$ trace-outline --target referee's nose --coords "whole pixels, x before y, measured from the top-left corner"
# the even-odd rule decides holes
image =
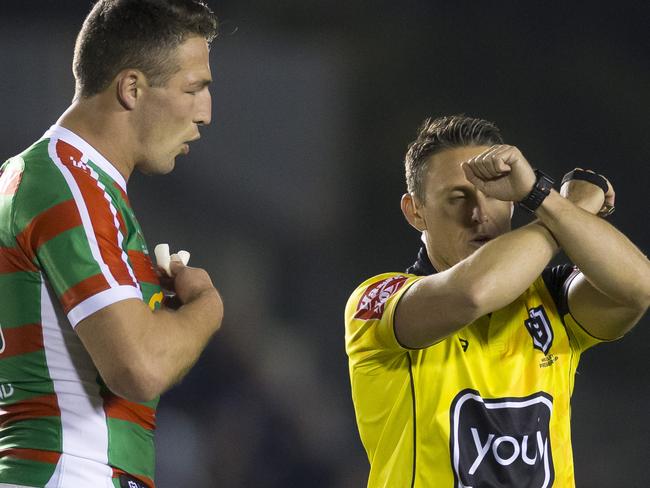
[[[473,223],[479,224],[487,222],[488,218],[487,209],[487,205],[486,196],[480,192],[477,192],[473,207],[472,208],[471,219]]]

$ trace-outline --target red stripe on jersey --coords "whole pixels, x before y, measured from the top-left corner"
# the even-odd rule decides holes
[[[15,194],[18,187],[22,178],[22,171],[18,171],[12,168],[0,173],[1,178],[0,181],[0,196],[9,196]]]
[[[123,236],[127,236],[127,229],[125,221],[123,216],[121,212],[118,210],[117,212],[117,216],[120,227],[120,231],[121,231]]]
[[[104,411],[108,417],[122,420],[132,422],[147,430],[155,430],[155,410],[147,406],[129,401],[115,395],[109,391],[103,391],[102,396],[104,400]]]
[[[0,274],[12,273],[26,271],[38,271],[37,267],[34,265],[21,249],[13,248],[0,247]]]
[[[75,201],[71,199],[53,206],[34,217],[26,227],[17,235],[16,240],[27,255],[26,258],[32,261],[35,259],[35,255],[39,247],[56,236],[68,230],[81,225],[81,221]]]
[[[110,286],[103,274],[99,273],[84,280],[69,288],[60,298],[61,303],[66,314],[75,306],[90,297],[102,291],[109,289]]]
[[[109,202],[106,198],[108,194],[99,186],[98,182],[91,174],[91,170],[82,160],[82,153],[66,142],[59,140],[56,145],[57,156],[70,172],[75,180],[85,202],[102,259],[106,264],[116,281],[121,285],[137,285],[133,280],[126,264],[122,259],[122,250],[118,243],[118,230],[115,226],[115,218],[111,210]]]
[[[143,483],[150,488],[156,488],[153,480],[145,476],[141,475],[137,476],[126,472],[118,468],[112,467],[113,473],[111,478],[117,478],[121,475],[125,475],[132,478],[136,479]]]
[[[26,420],[43,417],[56,417],[60,416],[60,411],[57,400],[56,395],[50,394],[26,399],[13,404],[8,404],[0,406],[0,427],[4,427],[8,424],[22,420]]]
[[[44,346],[41,324],[26,324],[21,326],[9,328],[3,328],[2,332],[4,339],[5,348],[2,354],[3,358],[15,356],[42,350]]]
[[[128,253],[136,278],[141,282],[146,282],[158,285],[160,284],[159,278],[154,269],[149,255],[139,251],[129,250]]]
[[[57,464],[61,455],[60,453],[52,451],[22,448],[12,448],[8,449],[0,450],[0,458],[5,457],[10,457],[32,461],[43,462],[53,464]]]

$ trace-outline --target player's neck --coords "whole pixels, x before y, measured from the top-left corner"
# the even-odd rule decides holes
[[[73,132],[86,141],[113,165],[127,181],[133,170],[133,158],[129,157],[129,141],[125,139],[130,131],[125,130],[118,119],[120,115],[114,115],[107,107],[103,106],[103,102],[100,97],[91,97],[93,98],[73,101],[72,105],[65,111],[57,121],[57,124]]]

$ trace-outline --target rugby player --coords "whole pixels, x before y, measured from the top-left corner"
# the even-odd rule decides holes
[[[370,461],[368,487],[517,487],[575,487],[570,430],[570,401],[576,369],[582,352],[598,343],[618,339],[636,324],[650,304],[650,262],[625,236],[602,218],[614,205],[614,189],[604,177],[579,168],[568,175],[559,193],[554,190],[552,178],[534,169],[516,147],[504,145],[498,128],[490,122],[460,115],[426,120],[405,156],[407,191],[400,204],[408,223],[421,233],[423,244],[415,263],[404,273],[384,273],[364,281],[352,294],[345,309],[346,342],[353,399],[360,436]],[[515,203],[535,214],[537,220],[511,231],[512,210]],[[549,263],[561,247],[573,263],[549,268]]]
[[[4,163],[0,170],[0,383],[0,487],[98,488],[103,487],[153,488],[155,410],[159,395],[185,375],[220,325],[224,306],[206,271],[173,260],[169,282],[182,306],[176,310],[161,306],[163,294],[142,233],[128,199],[126,183],[134,170],[156,174],[171,172],[177,156],[189,153],[189,143],[199,138],[199,127],[211,122],[209,43],[217,33],[217,19],[207,5],[195,0],[99,0],[91,10],[77,38],[73,66],[77,89],[72,104],[48,131],[29,148]]]

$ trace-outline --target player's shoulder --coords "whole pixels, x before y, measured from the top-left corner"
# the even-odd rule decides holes
[[[0,211],[3,223],[12,226],[30,220],[44,209],[51,205],[60,193],[63,180],[52,163],[48,151],[48,143],[46,139],[41,139],[17,155],[8,159],[0,168]]]
[[[345,311],[346,323],[354,318],[358,318],[359,310],[367,307],[376,302],[375,304],[384,303],[399,291],[407,282],[415,280],[421,277],[403,272],[386,272],[374,276],[367,279],[358,285],[351,294],[347,302]]]
[[[7,176],[7,181],[10,185],[12,210],[16,225],[20,228],[44,211],[71,198],[72,196],[65,179],[54,163],[49,152],[49,140],[44,138],[38,141],[21,153],[8,160],[1,177]]]

